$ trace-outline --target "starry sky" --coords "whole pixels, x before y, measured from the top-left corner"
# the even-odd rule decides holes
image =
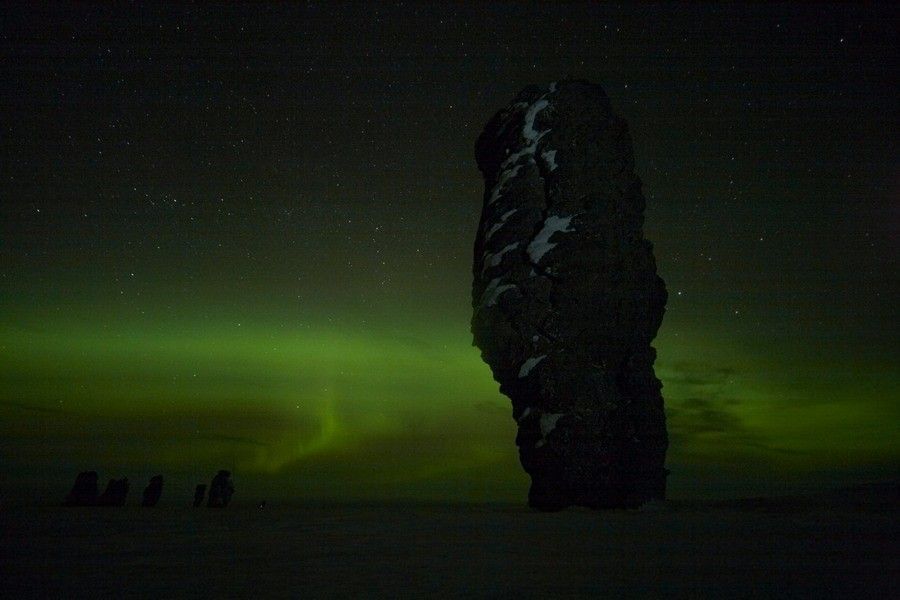
[[[529,480],[517,462],[511,407],[472,345],[469,330],[472,249],[484,188],[473,157],[474,141],[488,119],[524,86],[572,76],[601,83],[633,133],[636,163],[648,201],[645,229],[671,297],[656,345],[670,428],[670,490],[673,497],[731,496],[815,489],[895,476],[900,462],[896,319],[898,214],[896,9],[887,6],[539,5],[436,6],[315,3],[291,5],[4,5],[0,9],[0,413],[0,496],[61,497],[81,469],[131,478],[138,490],[153,473],[165,474],[169,493],[190,498],[193,485],[222,468],[234,469],[239,498],[524,501]]]

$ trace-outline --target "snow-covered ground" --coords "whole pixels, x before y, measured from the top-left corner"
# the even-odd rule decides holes
[[[746,598],[833,598],[890,597],[898,576],[896,485],[889,490],[842,500],[761,500],[723,504],[661,504],[634,511],[595,512],[577,509],[547,515],[516,506],[430,506],[426,505],[310,506],[231,507],[223,511],[165,506],[143,510],[138,507],[95,509],[36,508],[0,510],[0,598],[206,597],[362,598],[445,597],[502,598],[617,597]]]

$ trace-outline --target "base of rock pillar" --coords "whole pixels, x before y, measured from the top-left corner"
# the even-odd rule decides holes
[[[538,510],[552,512],[575,506],[580,506],[595,509],[635,509],[650,501],[665,499],[666,481],[669,470],[663,469],[654,473],[641,473],[629,478],[621,477],[616,478],[610,474],[598,477],[598,481],[587,482],[577,485],[557,479],[537,479],[533,477],[528,496],[528,505]]]

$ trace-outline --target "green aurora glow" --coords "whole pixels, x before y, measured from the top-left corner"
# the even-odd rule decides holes
[[[107,473],[156,471],[201,477],[219,466],[230,465],[255,488],[292,497],[411,498],[485,500],[521,499],[528,482],[517,461],[512,413],[465,331],[465,321],[407,323],[405,328],[312,325],[294,331],[261,321],[190,327],[177,323],[125,322],[103,327],[85,315],[84,319],[3,324],[4,341],[0,351],[0,375],[7,383],[0,407],[5,453],[15,448],[42,465],[42,472],[101,465]],[[887,464],[896,450],[892,424],[900,412],[887,393],[898,382],[888,370],[873,373],[867,384],[856,381],[816,381],[814,372],[775,376],[780,360],[674,330],[669,324],[658,340],[658,373],[664,383],[673,445],[670,458],[674,494],[713,493],[779,488],[780,483],[841,464],[857,468]],[[717,356],[715,363],[697,356]]]

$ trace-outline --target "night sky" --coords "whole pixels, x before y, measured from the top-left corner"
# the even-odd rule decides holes
[[[0,496],[62,497],[78,470],[97,469],[102,479],[125,474],[139,490],[153,473],[167,476],[167,492],[189,500],[193,486],[221,468],[233,469],[239,497],[525,501],[528,479],[518,463],[511,409],[470,340],[472,250],[484,189],[474,158],[474,142],[486,121],[524,86],[572,76],[600,83],[632,130],[636,163],[648,201],[645,229],[671,296],[656,344],[669,421],[672,497],[782,493],[894,477],[900,465],[896,300],[898,296],[897,11],[890,7],[607,5],[442,7],[322,3],[293,6],[20,6],[4,2],[0,14]]]

